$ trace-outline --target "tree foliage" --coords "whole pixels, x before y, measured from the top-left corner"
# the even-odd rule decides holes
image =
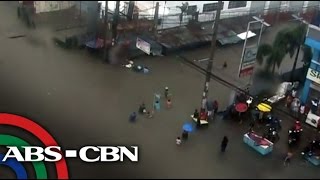
[[[179,19],[180,21],[180,27],[181,25],[183,20],[183,16],[187,11],[189,6],[188,2],[185,2],[184,4],[183,2],[181,6],[177,6],[178,9],[179,7],[180,11]]]
[[[305,24],[301,24],[293,28],[287,28],[282,30],[278,32],[272,44],[261,44],[258,49],[257,56],[257,61],[259,65],[265,64],[265,70],[274,73],[276,67],[280,67],[283,60],[287,53],[292,58],[295,52],[297,52],[297,57],[299,52],[300,51],[296,51],[302,46],[303,46],[302,50],[304,54],[302,61],[306,64],[312,59],[312,52],[310,47],[304,46],[305,35],[306,33],[307,27]],[[293,66],[293,70],[295,69],[296,61]]]
[[[274,73],[276,67],[278,67],[279,68],[286,54],[287,45],[287,41],[286,36],[287,29],[284,29],[277,34],[275,39],[272,44],[273,45],[267,44],[261,44],[258,49],[257,56],[257,61],[260,65],[265,64],[265,70]]]

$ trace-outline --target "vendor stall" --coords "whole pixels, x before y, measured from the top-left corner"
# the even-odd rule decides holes
[[[307,115],[306,121],[305,122],[310,125],[316,128],[318,128],[318,126],[320,122],[320,112],[319,114],[320,110],[319,105],[320,104],[318,99],[313,99],[312,101],[311,99],[310,109]]]
[[[310,110],[308,114],[305,122],[310,125],[316,128],[317,128],[317,126],[320,120],[320,117],[315,114],[313,114]]]
[[[252,132],[248,132],[250,133],[246,133],[243,138],[244,143],[245,143],[257,151],[261,154],[264,155],[268,154],[273,151],[273,143],[266,139],[261,136],[258,135]]]
[[[307,160],[311,163],[316,166],[320,165],[320,141],[318,140],[314,140],[311,142],[305,147],[303,152],[302,153]]]
[[[319,166],[320,164],[320,156],[312,156],[305,158],[311,163],[316,166]]]
[[[210,123],[206,120],[208,119],[200,119],[200,124],[203,125],[207,125]],[[192,120],[197,123],[198,119],[197,121],[197,118],[194,118],[194,115],[191,115]]]
[[[272,104],[278,102],[286,97],[286,93],[292,89],[293,88],[297,87],[300,84],[297,82],[293,82],[295,83],[289,82],[284,82],[280,84],[277,90],[275,95],[267,99],[268,102]]]

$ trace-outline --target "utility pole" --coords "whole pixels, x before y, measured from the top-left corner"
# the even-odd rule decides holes
[[[127,18],[130,22],[131,20],[132,22],[134,9],[135,3],[135,1],[129,1],[128,10],[127,14]]]
[[[154,33],[155,39],[157,36],[157,28],[158,24],[159,10],[159,2],[156,2],[155,10],[154,19]]]
[[[105,33],[104,38],[104,54],[103,58],[105,58],[102,60],[107,61],[108,59],[108,52],[107,41],[109,38],[108,33],[109,35],[109,29],[108,14],[108,1],[105,1],[105,6],[104,21],[104,29]]]
[[[82,6],[82,2],[80,0],[79,3],[79,21],[81,26],[81,19],[82,17],[81,18],[82,8],[81,10]]]
[[[112,45],[113,47],[116,43],[117,32],[117,28],[119,20],[119,13],[120,1],[116,1],[116,7],[114,12],[114,16],[112,26]]]
[[[165,18],[165,10],[167,1],[166,0],[164,5],[162,18],[161,27],[161,31],[163,31],[163,29]]]
[[[212,40],[211,45],[211,50],[206,71],[206,76],[202,98],[201,107],[204,108],[206,107],[207,97],[208,96],[209,84],[211,78],[211,74],[213,65],[213,59],[215,54],[216,46],[216,40],[219,24],[223,1],[218,1],[218,7],[214,23]]]

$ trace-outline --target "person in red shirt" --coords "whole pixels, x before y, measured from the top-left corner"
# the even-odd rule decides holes
[[[167,109],[170,109],[172,107],[172,103],[171,99],[167,99],[166,106],[167,104]]]
[[[213,103],[214,110],[214,114],[216,114],[218,111],[218,106],[219,106],[217,101],[215,100]]]
[[[206,109],[201,109],[200,116],[200,120],[207,120],[207,114],[205,110]]]
[[[301,122],[298,120],[296,120],[295,123],[295,129],[300,131],[302,128]]]

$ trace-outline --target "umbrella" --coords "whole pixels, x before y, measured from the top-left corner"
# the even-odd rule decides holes
[[[189,123],[185,123],[183,126],[183,130],[188,132],[192,132],[194,129],[194,128],[193,124]]]
[[[244,103],[240,103],[236,104],[235,108],[237,112],[242,113],[242,112],[246,112],[248,108],[248,106]]]
[[[265,103],[261,103],[256,107],[262,112],[270,112],[272,108],[271,106]]]

